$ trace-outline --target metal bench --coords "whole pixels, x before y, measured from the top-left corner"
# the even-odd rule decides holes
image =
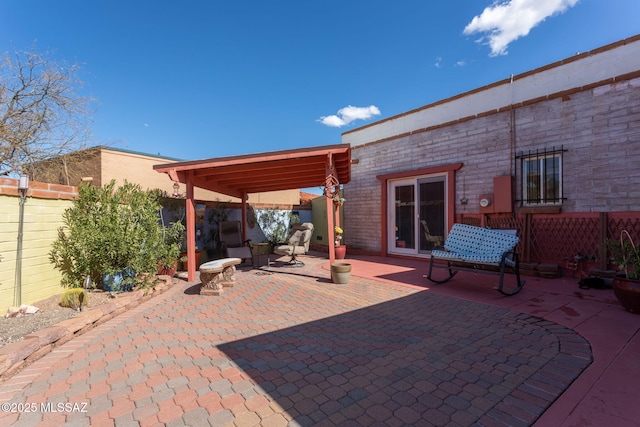
[[[203,264],[199,267],[201,284],[200,293],[202,295],[220,295],[223,291],[223,287],[233,287],[235,280],[236,265],[240,264],[243,260],[240,258],[225,258],[207,262]]]
[[[444,250],[432,250],[427,278],[434,283],[445,283],[455,276],[458,271],[470,271],[495,274],[499,274],[499,282],[496,290],[505,295],[513,295],[519,292],[526,282],[520,279],[519,264],[519,258],[514,249],[520,239],[516,236],[518,230],[506,230],[482,228],[463,224],[454,224],[444,244]],[[515,287],[504,289],[504,274],[506,270],[515,273],[516,279]],[[434,278],[433,273],[434,267],[448,269],[448,277],[441,280]]]

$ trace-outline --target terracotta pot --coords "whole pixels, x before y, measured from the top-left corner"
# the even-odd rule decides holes
[[[338,245],[340,246],[335,246],[335,257],[340,260],[345,258],[346,254],[346,245]]]
[[[345,263],[335,263],[331,265],[331,274],[332,282],[338,284],[347,284],[349,280],[350,276],[351,268],[351,264]]]
[[[195,252],[196,268],[198,268],[200,264],[200,259],[202,252],[201,250],[196,250]],[[179,264],[179,268],[182,272],[187,270],[187,261],[180,261]],[[185,253],[181,253],[180,257],[184,259],[187,255],[186,251]]]
[[[613,281],[613,287],[614,293],[621,305],[628,311],[636,314],[640,314],[640,280],[628,279],[626,277],[616,276]]]
[[[157,274],[160,275],[167,275],[171,277],[175,275],[178,265],[177,261],[176,263],[173,267],[169,268],[168,268],[160,266],[159,265]]]

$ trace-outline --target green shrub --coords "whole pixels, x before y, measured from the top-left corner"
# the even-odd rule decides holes
[[[90,276],[93,283],[100,283],[102,273],[115,273],[129,268],[139,275],[151,275],[156,273],[159,259],[164,256],[163,227],[159,224],[160,196],[159,191],[143,191],[139,185],[126,182],[120,187],[115,188],[115,179],[108,184],[98,187],[83,184],[79,189],[79,196],[63,214],[64,226],[58,230],[58,238],[53,244],[49,259],[62,274],[61,284],[65,287],[81,287],[85,277]],[[127,278],[129,284],[134,278]]]

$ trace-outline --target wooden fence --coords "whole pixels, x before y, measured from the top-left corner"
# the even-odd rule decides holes
[[[622,230],[627,230],[637,243],[640,243],[640,212],[598,212],[590,213],[536,214],[532,213],[507,215],[465,215],[460,217],[460,222],[472,225],[496,228],[515,228],[519,230],[520,242],[517,248],[524,262],[556,263],[562,266],[569,262],[574,262],[578,256],[584,261],[585,265],[604,269],[610,267],[606,245],[607,239],[619,239]]]

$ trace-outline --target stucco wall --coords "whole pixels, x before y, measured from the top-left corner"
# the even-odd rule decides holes
[[[48,254],[57,235],[57,230],[62,224],[62,212],[71,205],[71,199],[77,195],[76,188],[52,184],[32,182],[24,207],[22,266],[22,304],[30,304],[62,292],[60,284],[61,275],[53,267],[49,260]],[[14,305],[14,295],[16,284],[15,276],[19,215],[19,200],[16,180],[0,177],[0,315],[4,314],[8,307]]]
[[[101,183],[107,183],[114,178],[120,185],[126,180],[141,185],[143,189],[160,189],[170,194],[174,192],[173,183],[167,174],[159,173],[153,169],[154,165],[172,162],[169,160],[130,152],[102,149],[102,158]],[[299,188],[290,190],[249,194],[248,203],[282,204],[287,205],[296,205],[300,203]],[[205,201],[219,201],[241,202],[238,198],[202,189],[195,188],[195,199]],[[181,183],[179,192],[183,193],[187,192],[185,186]]]

